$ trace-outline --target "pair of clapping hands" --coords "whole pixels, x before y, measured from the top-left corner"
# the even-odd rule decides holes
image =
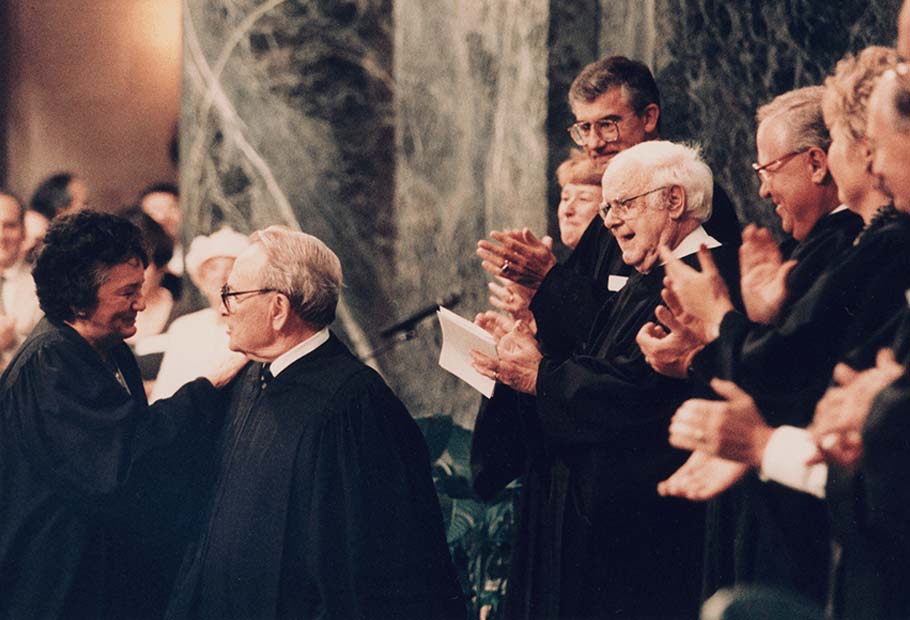
[[[528,228],[492,231],[490,240],[479,240],[476,252],[485,270],[495,277],[495,281],[488,284],[491,305],[502,312],[486,311],[475,316],[475,323],[490,333],[497,342],[497,358],[476,351],[472,351],[473,365],[477,371],[520,392],[536,394],[537,369],[542,356],[535,337],[536,325],[529,309],[530,301],[543,279],[556,262],[552,249],[552,239],[548,236],[538,239]]]
[[[661,494],[704,500],[717,496],[735,483],[751,468],[760,466],[763,452],[774,429],[768,426],[751,397],[732,382],[715,379],[710,385],[723,401],[692,399],[685,402],[674,415],[670,428],[670,444],[694,452],[684,465],[657,488]],[[698,254],[701,272],[691,268],[662,248],[666,274],[662,296],[666,306],[659,306],[655,314],[658,323],[647,323],[636,337],[646,360],[657,372],[674,377],[684,377],[694,355],[718,336],[720,324],[725,314],[733,309],[729,293],[708,251],[703,247]],[[812,462],[826,461],[849,467],[855,466],[862,454],[861,431],[873,400],[878,393],[906,371],[887,348],[879,352],[875,366],[865,371],[858,371],[840,363],[833,373],[834,383],[817,405],[813,422],[809,429],[819,449]],[[778,247],[769,231],[750,225],[743,230],[743,242],[740,249],[741,293],[747,314],[752,321],[768,324],[776,320],[787,297],[786,280],[796,261],[783,261]]]

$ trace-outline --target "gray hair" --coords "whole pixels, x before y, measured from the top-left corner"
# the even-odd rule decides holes
[[[315,327],[320,328],[327,326],[334,320],[342,282],[342,267],[337,255],[324,243],[314,236],[279,226],[272,226],[254,233],[250,236],[250,242],[262,246],[267,258],[267,264],[261,275],[263,288],[273,289],[286,295],[291,301],[292,307],[302,320]]]
[[[759,124],[780,115],[785,115],[791,142],[791,148],[795,150],[816,147],[827,151],[831,143],[831,138],[822,114],[822,102],[825,90],[824,86],[810,86],[789,91],[778,96],[768,103],[758,108],[756,118]]]
[[[700,222],[706,222],[712,215],[713,185],[713,175],[711,169],[702,159],[700,147],[695,144],[689,145],[664,141],[647,141],[638,144],[617,154],[610,163],[604,176],[605,185],[608,177],[624,169],[629,175],[639,175],[650,182],[650,189],[665,186],[677,185],[683,188],[686,194],[686,215]],[[647,198],[654,201],[659,200],[659,194],[655,193]]]

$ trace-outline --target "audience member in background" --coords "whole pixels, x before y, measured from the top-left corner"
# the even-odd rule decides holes
[[[225,321],[220,311],[221,301],[220,295],[236,258],[249,244],[248,237],[226,227],[208,236],[195,237],[185,258],[187,272],[195,286],[202,292],[209,304],[208,308],[176,318],[166,333],[164,356],[151,395],[151,401],[169,397],[182,385],[198,376],[199,368],[208,368],[211,360],[227,352],[229,339],[226,330]]]
[[[23,206],[17,197],[6,191],[0,189],[0,371],[4,368],[15,351],[42,316],[30,271],[19,258],[19,251],[24,237],[23,216]]]
[[[148,407],[135,360],[123,340],[135,332],[135,317],[145,308],[141,288],[146,258],[140,232],[124,218],[85,210],[54,220],[33,273],[40,304],[46,314],[17,352],[0,379],[0,568],[0,618],[158,618],[181,553],[180,536],[185,536],[196,511],[190,506],[203,493],[181,493],[193,487],[206,443],[225,408],[217,387],[227,384],[243,360],[190,384],[167,401]]]
[[[61,214],[78,211],[88,207],[88,188],[82,179],[69,172],[59,172],[47,178],[39,184],[30,201],[29,208],[43,215],[49,220]]]
[[[150,260],[146,267],[142,291],[145,303],[145,310],[136,317],[136,333],[126,341],[134,350],[146,389],[146,393],[150,394],[162,360],[164,347],[164,338],[160,336],[168,327],[173,317],[174,299],[171,292],[162,286],[162,280],[166,272],[167,264],[172,255],[173,247],[171,239],[160,225],[147,215],[136,208],[125,213],[125,217],[138,227],[142,233],[144,244]]]
[[[34,264],[38,251],[43,243],[49,223],[49,219],[39,212],[29,208],[24,212],[24,238],[20,248],[20,260],[29,265]]]
[[[181,295],[181,279],[185,272],[184,255],[182,240],[182,212],[179,202],[179,191],[176,185],[165,182],[150,185],[140,192],[138,202],[140,209],[159,224],[171,238],[173,243],[173,255],[167,266],[167,271],[162,285],[171,290],[175,299],[179,299]]]

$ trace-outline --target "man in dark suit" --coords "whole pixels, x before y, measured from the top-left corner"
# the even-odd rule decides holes
[[[316,237],[274,226],[251,235],[251,246],[238,257],[221,295],[231,348],[256,360],[232,384],[231,401],[214,464],[215,480],[206,526],[184,564],[167,614],[172,618],[463,618],[465,612],[444,537],[441,514],[430,474],[429,455],[416,424],[379,375],[356,359],[327,328],[334,318],[343,274],[337,256]]]

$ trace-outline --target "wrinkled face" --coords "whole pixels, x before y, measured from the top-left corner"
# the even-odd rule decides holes
[[[272,344],[275,336],[270,317],[275,292],[265,293],[251,293],[230,297],[230,312],[222,304],[221,313],[226,322],[230,349],[244,353],[255,359],[265,359],[257,356],[257,352],[261,351]],[[261,275],[267,264],[267,257],[258,244],[253,244],[238,256],[227,280],[227,284],[231,291],[255,291],[263,288]]]
[[[842,124],[837,122],[830,129],[832,142],[828,152],[828,165],[832,176],[837,184],[839,201],[851,208],[857,207],[873,186],[873,181],[868,172],[866,152],[864,144],[856,142]]]
[[[894,86],[893,77],[887,76],[876,88],[869,100],[867,126],[867,139],[872,152],[871,170],[885,190],[892,196],[895,207],[904,212],[910,212],[910,149],[910,136],[906,124],[898,119],[893,103]]]
[[[619,136],[615,141],[609,142],[604,141],[593,131],[589,133],[583,147],[587,155],[599,172],[603,172],[612,158],[618,153],[645,140],[648,133],[653,132],[656,128],[646,124],[645,118],[638,116],[626,100],[620,86],[610,87],[606,93],[589,102],[573,101],[572,108],[577,122],[594,123],[602,119],[610,119],[616,121],[619,131]]]
[[[5,195],[0,195],[0,268],[6,268],[11,266],[15,263],[19,256],[20,247],[24,238],[24,229],[19,204],[12,198]]]
[[[35,211],[27,210],[24,215],[24,239],[20,249],[20,258],[25,259],[32,249],[43,244],[49,222],[45,216]]]
[[[172,194],[165,192],[153,192],[144,197],[141,204],[142,210],[160,225],[161,225],[171,238],[177,239],[180,234],[180,230],[182,221],[182,214],[177,197]]]
[[[145,309],[145,301],[142,291],[144,268],[140,260],[135,258],[126,262],[109,268],[104,281],[99,288],[96,305],[84,320],[92,326],[101,340],[122,340],[133,336],[136,332],[135,321],[138,313]]]
[[[574,249],[578,243],[582,235],[590,223],[597,214],[601,197],[601,186],[595,185],[569,183],[562,187],[561,198],[558,209],[558,219],[561,241],[568,247]]]
[[[658,249],[661,244],[668,244],[674,234],[676,226],[664,204],[666,190],[639,197],[631,202],[626,203],[624,213],[617,209],[610,209],[604,220],[604,225],[612,232],[622,252],[622,261],[643,273],[647,273],[660,261]],[[623,200],[654,189],[648,179],[634,179],[630,182],[617,175],[606,174],[603,180],[603,203]]]
[[[760,195],[764,198],[770,198],[776,206],[776,212],[781,219],[783,230],[798,240],[804,239],[818,221],[826,212],[826,206],[821,204],[818,188],[813,182],[808,153],[802,153],[766,170],[760,186]],[[789,135],[785,115],[779,115],[766,120],[759,125],[756,140],[758,155],[758,163],[762,165],[788,155],[794,151]]]
[[[211,258],[207,260],[199,267],[198,282],[199,287],[208,300],[213,308],[218,309],[220,302],[220,289],[226,283],[235,262],[235,257],[220,256]]]

